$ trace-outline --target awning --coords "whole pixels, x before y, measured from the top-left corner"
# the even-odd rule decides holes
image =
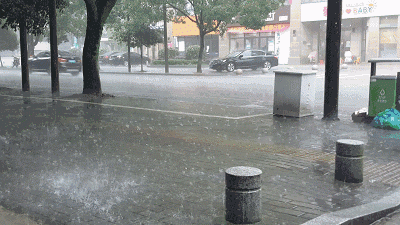
[[[262,28],[263,29],[257,30],[247,29],[244,27],[232,27],[228,28],[227,32],[230,33],[250,33],[269,32],[282,32],[286,30],[290,27],[290,24],[275,24],[273,25],[267,25]]]

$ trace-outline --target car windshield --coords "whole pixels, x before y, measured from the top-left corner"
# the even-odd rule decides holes
[[[71,57],[72,56],[69,52],[63,51],[59,51],[58,54],[59,52],[59,56],[64,57]]]
[[[235,57],[242,53],[242,51],[235,51],[237,52],[233,52],[227,55],[225,58]]]

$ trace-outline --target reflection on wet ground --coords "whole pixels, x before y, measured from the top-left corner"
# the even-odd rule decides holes
[[[125,98],[115,97],[83,99],[76,95],[59,99],[16,96],[12,91],[2,89],[0,116],[0,196],[1,204],[12,210],[27,213],[37,219],[49,224],[138,224],[142,222],[146,224],[224,224],[224,169],[239,165],[258,167],[263,171],[262,203],[263,221],[259,224],[299,224],[325,213],[374,201],[398,187],[400,182],[395,172],[385,178],[378,176],[386,171],[397,171],[398,140],[394,138],[383,138],[397,133],[395,131],[377,130],[365,124],[357,124],[344,121],[327,122],[311,117],[297,119],[272,116],[270,105],[244,107],[170,101],[163,99]],[[344,138],[356,139],[366,143],[365,183],[361,184],[346,184],[334,181],[334,167],[335,141]]]

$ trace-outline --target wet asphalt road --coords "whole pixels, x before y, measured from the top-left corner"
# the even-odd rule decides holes
[[[272,116],[274,73],[263,74],[259,71],[247,71],[241,76],[229,74],[206,76],[172,76],[120,74],[102,74],[103,92],[117,96],[101,99],[88,99],[81,95],[82,76],[60,75],[61,95],[60,99],[52,99],[49,93],[49,76],[39,73],[31,76],[31,95],[24,97],[19,91],[18,72],[1,71],[0,84],[1,117],[0,142],[0,194],[1,204],[14,211],[25,213],[48,224],[224,224],[224,170],[232,166],[245,165],[257,167],[263,170],[263,221],[259,224],[300,224],[321,214],[373,201],[400,186],[400,178],[388,171],[397,171],[400,167],[397,163],[399,140],[394,138],[386,138],[399,132],[374,129],[368,125],[351,123],[350,113],[367,105],[368,69],[362,71],[356,67],[359,74],[349,72],[341,82],[340,122],[321,122],[323,79],[320,71],[317,77],[317,116],[298,119]],[[342,138],[350,138],[364,141],[366,145],[365,182],[361,185],[350,185],[333,181],[335,141]]]

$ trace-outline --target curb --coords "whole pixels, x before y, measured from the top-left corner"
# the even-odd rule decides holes
[[[135,75],[157,75],[176,76],[223,76],[226,74],[215,74],[197,73],[195,72],[191,74],[185,73],[166,73],[148,72],[142,72],[138,71],[130,72],[115,72],[109,71],[111,72],[105,71],[100,71],[101,73],[106,74],[116,74]]]
[[[303,225],[361,225],[370,224],[384,217],[400,208],[400,188],[395,190],[392,194],[386,196],[377,201],[359,206],[354,207],[330,213],[324,214],[307,222],[302,224]]]

